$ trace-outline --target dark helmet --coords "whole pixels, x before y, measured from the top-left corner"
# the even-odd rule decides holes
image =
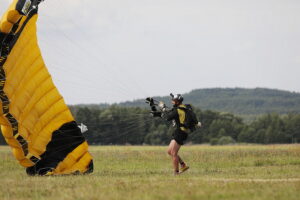
[[[182,95],[180,94],[173,95],[171,92],[170,96],[171,96],[173,101],[177,101],[181,103],[181,101],[182,103],[184,99]]]

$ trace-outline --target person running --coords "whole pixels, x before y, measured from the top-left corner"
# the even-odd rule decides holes
[[[173,104],[173,108],[169,111],[166,106],[163,102],[160,102],[156,105],[160,108],[160,112],[156,109],[154,101],[152,98],[147,98],[148,101],[151,107],[151,112],[154,117],[161,117],[169,121],[172,121],[175,128],[174,132],[173,132],[171,141],[168,147],[168,153],[171,157],[174,170],[174,176],[184,172],[190,168],[182,159],[178,154],[180,148],[184,143],[188,137],[188,133],[192,131],[185,125],[187,114],[186,116],[187,110],[189,105],[184,105],[183,102],[184,98],[181,94],[173,95],[171,92],[171,98],[172,96],[171,103]],[[197,121],[197,126],[200,127],[201,123]],[[180,170],[178,169],[180,164]]]

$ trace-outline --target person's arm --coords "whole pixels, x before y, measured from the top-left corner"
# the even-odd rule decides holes
[[[175,108],[171,109],[173,110],[167,111],[162,113],[162,117],[168,121],[170,121],[174,119],[176,119],[176,118],[178,115],[177,109]]]
[[[162,117],[162,112],[158,111],[150,111],[151,115],[154,117]]]

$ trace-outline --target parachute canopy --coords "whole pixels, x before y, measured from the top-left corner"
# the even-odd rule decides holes
[[[0,117],[1,131],[6,141],[11,147],[14,155],[21,165],[27,168],[27,173],[31,175],[37,174],[42,175],[68,174],[77,173],[87,173],[92,172],[93,168],[92,156],[88,151],[88,144],[81,132],[70,111],[54,84],[42,58],[40,50],[38,45],[36,33],[36,24],[38,16],[38,6],[41,0],[13,0],[10,6],[3,16],[0,22]]]

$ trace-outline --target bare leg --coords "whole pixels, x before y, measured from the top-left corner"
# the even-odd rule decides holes
[[[180,172],[179,171],[179,161],[183,161],[179,158],[178,154],[179,148],[180,150],[181,145],[179,145],[173,138],[170,143],[168,149],[168,153],[172,158],[173,166],[175,174],[176,173]]]

